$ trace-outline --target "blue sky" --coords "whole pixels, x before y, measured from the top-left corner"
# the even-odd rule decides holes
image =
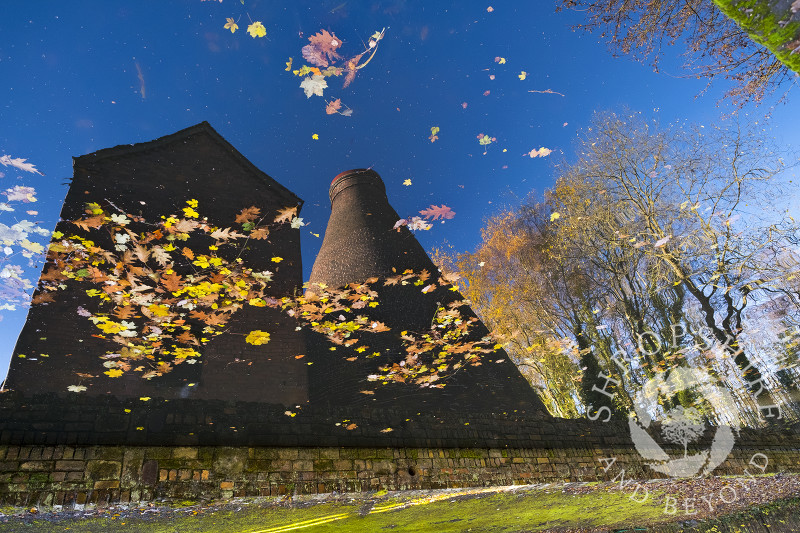
[[[555,13],[555,3],[540,1],[359,1],[269,2],[256,0],[64,3],[8,0],[0,23],[0,154],[29,159],[46,175],[39,176],[1,167],[0,190],[23,183],[38,190],[37,216],[0,212],[0,222],[10,225],[27,216],[50,230],[55,225],[71,173],[71,158],[115,145],[147,141],[206,120],[253,163],[304,199],[303,258],[306,278],[321,242],[329,211],[327,188],[334,175],[351,168],[372,167],[384,177],[390,200],[401,216],[413,215],[433,204],[451,206],[457,217],[418,235],[427,249],[446,241],[459,250],[471,250],[478,242],[484,217],[553,182],[555,162],[571,159],[571,142],[595,111],[626,106],[667,122],[679,120],[707,124],[732,111],[721,99],[727,86],[720,82],[698,97],[706,82],[680,76],[680,47],[667,51],[661,74],[628,58],[613,58],[597,35],[571,31],[570,26],[581,21],[581,13]],[[371,34],[386,27],[377,55],[346,89],[338,78],[329,82],[325,99],[339,98],[354,111],[351,117],[324,114],[325,100],[317,95],[307,98],[299,86],[301,79],[284,70],[290,56],[296,68],[302,63],[301,49],[311,34],[325,28],[343,41],[343,55],[360,54]],[[26,311],[4,311],[0,327],[0,377],[4,375]],[[775,128],[782,142],[797,144],[796,124],[800,123],[800,104],[791,102],[775,107]],[[267,38],[254,39],[244,31],[251,20],[264,23]],[[550,157],[533,159],[522,155],[541,146],[554,150]],[[497,138],[485,154],[476,137],[480,132]],[[754,119],[770,111],[774,101],[746,110]],[[240,28],[234,35],[223,27],[228,16],[237,20]],[[427,140],[432,126],[441,128],[435,144]],[[562,94],[536,93],[548,89]]]

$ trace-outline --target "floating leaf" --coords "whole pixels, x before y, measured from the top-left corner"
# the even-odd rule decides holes
[[[301,82],[300,86],[304,91],[308,99],[313,95],[323,96],[324,89],[327,88],[327,83],[322,75],[315,75],[307,77]]]
[[[235,33],[235,32],[238,28],[238,26],[236,22],[235,22],[233,18],[226,18],[226,24],[224,25],[224,29],[230,29],[231,33]]]
[[[334,114],[338,113],[341,107],[341,99],[336,99],[327,103],[326,110],[326,114]]]
[[[260,21],[256,21],[248,26],[247,30],[250,35],[254,38],[259,37],[266,37],[266,29]]]
[[[246,338],[245,341],[250,344],[255,345],[260,345],[267,344],[270,340],[270,333],[258,330],[254,330],[249,333]]]
[[[12,158],[8,155],[0,156],[0,164],[7,166],[12,166],[21,170],[42,175],[42,173],[36,169],[34,165],[30,163],[26,163],[27,159],[21,158]]]
[[[440,207],[435,205],[431,205],[428,209],[422,210],[421,209],[420,213],[427,218],[435,220],[442,219],[451,219],[455,217],[455,212],[448,207],[444,205]]]
[[[529,156],[532,158],[541,157],[545,157],[551,154],[553,150],[544,147],[540,147],[540,149],[532,149],[529,153],[523,154]]]

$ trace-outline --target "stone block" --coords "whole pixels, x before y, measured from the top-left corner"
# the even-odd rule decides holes
[[[291,459],[289,460],[297,459],[299,453],[297,449],[287,448],[282,448],[277,451],[278,458],[281,459]]]
[[[119,480],[102,480],[100,481],[95,481],[94,486],[94,490],[105,489],[115,489],[119,488],[120,484]]]
[[[94,460],[87,461],[86,470],[89,478],[95,480],[119,479],[121,472],[122,464],[118,461]]]
[[[292,470],[297,472],[304,471],[313,471],[313,462],[308,460],[297,460],[292,462]]]
[[[198,449],[189,447],[179,447],[173,449],[173,458],[178,459],[197,459],[198,455]]]
[[[52,467],[52,462],[44,461],[25,461],[20,466],[20,470],[27,471],[37,471],[50,470]]]
[[[85,467],[86,462],[79,460],[61,460],[55,462],[55,469],[58,471],[83,471]]]

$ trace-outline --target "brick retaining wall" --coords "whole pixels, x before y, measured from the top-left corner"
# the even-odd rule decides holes
[[[454,410],[418,413],[360,407],[319,410],[241,402],[150,399],[146,401],[96,397],[43,395],[31,397],[10,393],[0,395],[0,504],[28,506],[77,505],[148,501],[164,498],[174,500],[204,500],[240,496],[274,496],[282,494],[523,484],[536,482],[611,480],[625,469],[625,480],[662,477],[645,464],[633,445],[627,423],[553,419],[538,413],[471,414]],[[742,429],[727,460],[713,474],[743,474],[754,454],[764,454],[768,461],[767,472],[800,472],[800,437],[794,427],[777,426],[761,429]],[[714,432],[710,429],[697,444],[697,449],[710,447]],[[681,453],[674,445],[659,441],[666,451]],[[600,460],[612,457],[617,461],[610,469]],[[762,473],[759,468],[750,467],[751,473]]]
[[[594,448],[577,446],[562,449],[408,448],[299,448],[95,446],[0,446],[0,504],[33,507],[103,505],[161,499],[194,501],[245,496],[271,496],[333,492],[414,489],[523,484],[556,481],[592,481],[612,480],[625,470],[625,479],[646,479],[660,477],[643,464],[637,453],[629,448]],[[738,448],[714,471],[715,475],[762,473],[761,468],[748,465],[756,453],[763,453],[768,459],[767,472],[800,471],[800,449]],[[617,462],[608,470],[600,459],[615,457]],[[754,462],[762,465],[760,455]]]

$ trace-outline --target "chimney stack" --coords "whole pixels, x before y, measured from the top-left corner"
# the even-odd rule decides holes
[[[377,350],[382,356],[374,358],[355,357],[341,346],[335,351],[329,351],[324,340],[314,335],[309,340],[309,346],[315,346],[314,364],[310,369],[311,395],[312,403],[327,403],[333,405],[352,405],[365,404],[412,411],[421,409],[468,410],[472,412],[506,412],[518,409],[546,415],[546,409],[504,350],[494,352],[479,366],[467,365],[446,380],[446,387],[441,389],[422,389],[412,384],[392,384],[379,388],[373,396],[365,396],[359,392],[365,388],[367,375],[376,373],[380,365],[401,362],[406,356],[400,331],[425,332],[430,330],[437,308],[464,299],[459,293],[440,286],[427,294],[414,284],[385,286],[384,279],[410,270],[418,274],[425,270],[429,273],[431,282],[438,284],[439,271],[407,226],[393,229],[400,217],[389,203],[384,184],[377,172],[370,169],[355,169],[338,174],[330,185],[331,214],[320,251],[312,268],[309,290],[315,292],[315,284],[324,284],[332,290],[354,283],[360,284],[371,278],[381,278],[371,286],[379,294],[377,307],[368,309],[369,319],[383,322],[390,330],[369,341],[370,351]],[[482,322],[476,322],[470,334],[476,341],[490,333]],[[476,316],[468,308],[464,319]]]
[[[339,287],[354,282],[362,282],[371,277],[385,277],[410,269],[416,272],[427,270],[433,275],[437,271],[435,266],[409,229],[404,226],[398,231],[392,228],[400,217],[389,203],[384,184],[378,173],[370,169],[356,169],[339,173],[332,182],[329,191],[332,211],[322,245],[313,267],[309,283],[324,283],[331,287]]]

